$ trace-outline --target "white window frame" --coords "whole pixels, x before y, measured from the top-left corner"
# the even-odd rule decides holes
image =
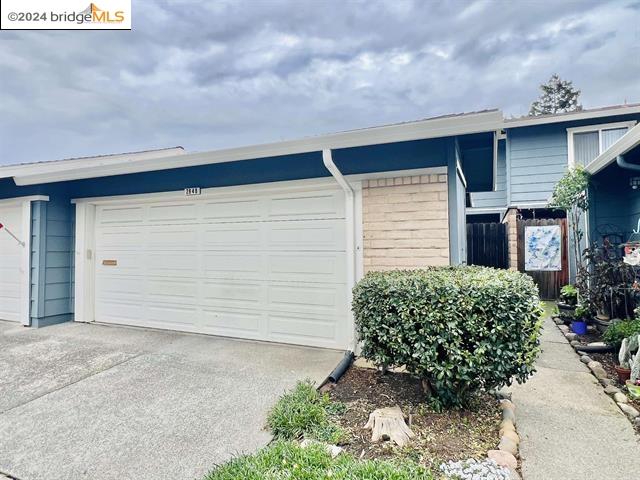
[[[599,140],[599,155],[603,153],[603,138],[602,134],[603,130],[622,128],[632,129],[637,123],[637,121],[627,121],[625,122],[621,122],[602,124],[589,125],[578,127],[567,128],[568,162],[569,167],[571,168],[575,167],[574,148],[574,134],[579,133],[598,132]]]

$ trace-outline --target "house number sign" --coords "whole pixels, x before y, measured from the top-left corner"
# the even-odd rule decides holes
[[[188,196],[201,195],[201,188],[199,187],[189,187],[184,189],[185,196]]]

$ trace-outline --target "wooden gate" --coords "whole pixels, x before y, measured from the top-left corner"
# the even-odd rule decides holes
[[[506,224],[500,223],[475,223],[471,224],[467,224],[467,263],[470,265],[478,265],[499,268],[508,268],[508,246]]]
[[[557,299],[559,295],[561,287],[567,284],[569,280],[568,263],[567,221],[563,218],[559,219],[534,219],[518,220],[517,224],[518,238],[518,270],[527,273],[532,277],[539,288],[541,298],[546,299]],[[561,229],[562,243],[562,247],[561,264],[562,270],[558,271],[525,271],[524,267],[525,259],[525,251],[524,246],[526,226],[544,226],[547,225],[560,225]]]

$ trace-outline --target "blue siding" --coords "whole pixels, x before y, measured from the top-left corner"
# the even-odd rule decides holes
[[[589,125],[597,126],[603,124],[634,120],[640,120],[640,115],[635,114],[553,124],[508,129],[507,180],[508,202],[509,206],[515,206],[531,204],[546,204],[552,193],[554,186],[566,171],[568,166],[567,128]]]
[[[507,209],[507,183],[506,160],[506,141],[500,140],[498,147],[497,169],[496,182],[496,191],[488,192],[475,192],[470,194],[472,201],[473,208],[467,209],[468,213],[472,213],[474,208],[483,209]]]
[[[33,202],[32,209],[32,250],[31,273],[31,326],[38,327],[71,320],[73,311],[73,291],[72,276],[74,207],[69,202],[68,198],[52,198],[50,202],[44,201]]]
[[[535,203],[546,203],[550,197],[556,182],[562,177],[568,166],[566,126],[558,125],[546,125],[542,126],[508,130],[510,142],[510,205],[517,205]]]

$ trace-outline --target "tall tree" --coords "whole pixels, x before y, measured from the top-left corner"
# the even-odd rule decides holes
[[[553,74],[547,83],[540,85],[541,94],[538,100],[534,101],[531,105],[529,115],[533,116],[538,115],[559,113],[582,110],[582,106],[579,102],[580,90],[575,89],[571,81],[562,80],[557,74]]]

